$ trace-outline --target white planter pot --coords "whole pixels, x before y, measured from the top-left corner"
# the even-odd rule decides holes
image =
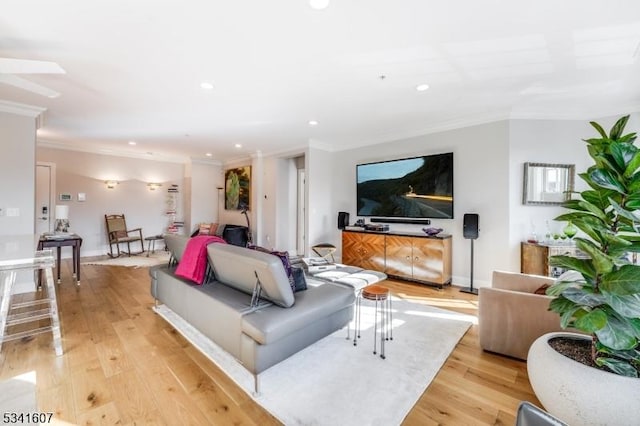
[[[640,425],[640,379],[621,376],[584,365],[560,354],[548,345],[548,339],[559,336],[567,336],[584,339],[589,338],[575,333],[556,332],[543,335],[533,343],[528,353],[527,366],[530,383],[536,395],[547,411],[570,425]]]

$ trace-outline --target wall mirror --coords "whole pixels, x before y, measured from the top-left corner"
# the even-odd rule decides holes
[[[574,188],[574,179],[575,165],[563,164],[531,163],[524,163],[524,170],[523,205],[560,205],[565,201],[571,199],[571,193]]]

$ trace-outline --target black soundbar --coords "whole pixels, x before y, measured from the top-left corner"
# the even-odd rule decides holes
[[[416,224],[420,224],[427,225],[431,224],[431,219],[424,219],[402,218],[378,218],[372,217],[369,222],[380,223],[397,223]]]

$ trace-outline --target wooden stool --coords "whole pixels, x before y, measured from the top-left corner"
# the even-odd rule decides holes
[[[393,340],[392,329],[392,320],[391,297],[389,288],[379,285],[370,285],[361,289],[356,300],[355,327],[355,331],[353,345],[357,346],[357,339],[360,338],[361,316],[361,304],[363,299],[375,301],[374,326],[374,346],[373,355],[377,354],[378,306],[380,301],[381,328],[380,333],[380,348],[381,352],[380,357],[385,360],[385,340]]]

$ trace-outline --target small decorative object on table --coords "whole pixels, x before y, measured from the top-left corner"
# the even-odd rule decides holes
[[[444,230],[442,228],[438,228],[430,227],[428,228],[422,228],[422,229],[426,234],[430,236],[434,236],[438,234]]]

